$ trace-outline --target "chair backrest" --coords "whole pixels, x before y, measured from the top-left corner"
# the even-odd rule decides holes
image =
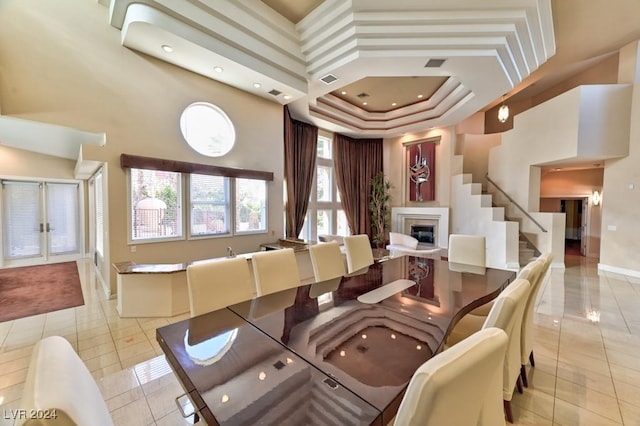
[[[41,413],[56,413],[57,419],[48,420],[37,418],[31,419],[18,419],[17,425],[73,424],[84,425],[112,426],[113,422],[106,404],[98,387],[93,377],[81,359],[67,340],[59,336],[50,336],[41,340],[34,346],[24,386],[22,400],[19,407],[28,413],[32,412]]]
[[[295,254],[292,248],[264,251],[253,254],[251,259],[252,263],[258,296],[270,294],[282,290],[297,287],[300,285],[299,273]]]
[[[360,235],[344,236],[344,243],[347,261],[347,270],[348,274],[357,273],[367,268],[374,263],[373,253],[368,235],[364,234],[358,234]]]
[[[451,234],[449,237],[448,258],[448,262],[467,264],[484,267],[486,266],[486,240],[484,236],[474,235]]]
[[[320,282],[343,276],[346,274],[345,262],[344,257],[341,251],[338,243],[334,241],[334,242],[323,243],[310,246],[309,249],[309,253],[316,282]]]
[[[526,304],[521,327],[521,364],[526,366],[529,355],[532,351],[533,347],[533,320],[537,296],[544,280],[545,271],[545,264],[546,258],[541,260],[539,259],[530,263],[531,274],[529,279],[532,286]]]
[[[446,425],[504,425],[504,418],[500,388],[502,381],[502,367],[508,339],[505,333],[497,328],[486,328],[475,333],[454,346],[438,354],[420,366],[413,375],[400,405],[394,424],[403,426]]]
[[[515,385],[520,373],[521,359],[520,355],[521,327],[523,318],[523,314],[527,299],[530,292],[530,282],[521,278],[517,278],[504,289],[497,297],[492,308],[483,325],[483,328],[498,327],[505,331],[509,340],[504,360],[503,381],[503,392],[504,400],[510,401],[512,396]]]
[[[200,262],[189,265],[186,272],[191,317],[199,315],[226,307],[252,298],[256,295],[247,260],[243,257],[223,258],[204,262]]]

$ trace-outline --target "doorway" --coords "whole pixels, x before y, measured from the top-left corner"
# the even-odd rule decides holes
[[[2,241],[4,266],[22,266],[76,260],[80,251],[80,192],[78,183],[2,180],[2,187]]]
[[[586,208],[589,201],[581,199],[562,199],[560,202],[561,212],[565,213],[566,217],[565,228],[565,255],[586,256],[586,239],[584,238],[586,234],[587,215]]]

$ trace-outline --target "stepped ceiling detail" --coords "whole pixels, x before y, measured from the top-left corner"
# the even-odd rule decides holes
[[[122,45],[289,107],[294,117],[330,130],[353,136],[390,137],[427,128],[453,125],[480,110],[514,88],[556,53],[551,0],[442,0],[425,2],[420,0],[310,0],[298,2],[282,0],[114,0],[109,5],[110,24],[121,30]],[[374,88],[397,88],[380,97],[394,102],[380,101]],[[172,52],[166,52],[162,46],[171,46]],[[292,4],[298,4],[299,10],[291,10]]]

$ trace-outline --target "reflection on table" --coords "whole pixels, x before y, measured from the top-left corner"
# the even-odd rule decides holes
[[[215,417],[220,424],[253,424],[258,419],[265,424],[387,424],[395,414],[409,380],[417,368],[441,349],[448,332],[464,314],[495,297],[515,276],[513,272],[488,268],[472,270],[434,259],[400,257],[372,265],[365,274],[294,288],[238,304],[225,309],[158,329],[158,340],[188,393],[207,419]],[[402,285],[378,303],[358,302],[358,297],[374,290],[385,291],[400,280]]]

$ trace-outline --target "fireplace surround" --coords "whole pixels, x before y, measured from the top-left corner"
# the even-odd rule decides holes
[[[394,207],[391,212],[392,224],[392,231],[408,235],[412,235],[412,226],[416,227],[426,233],[433,227],[430,238],[433,242],[421,241],[417,238],[420,242],[418,247],[431,248],[437,247],[442,248],[448,248],[449,224],[449,207]],[[428,235],[423,235],[425,240],[429,239]]]

